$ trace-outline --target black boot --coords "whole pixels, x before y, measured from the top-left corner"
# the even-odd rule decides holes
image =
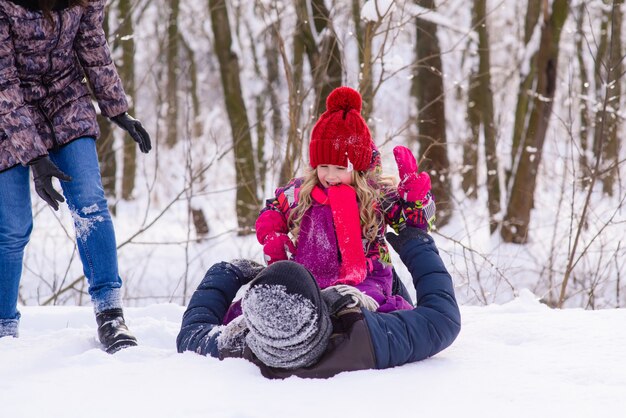
[[[98,333],[99,339],[107,353],[112,354],[124,348],[137,345],[137,340],[130,332],[127,327],[123,316],[123,312],[121,308],[116,308],[103,311],[95,315],[98,327]]]

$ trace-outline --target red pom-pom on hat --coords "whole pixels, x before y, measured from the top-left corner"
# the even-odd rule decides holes
[[[346,112],[352,110],[354,110],[360,113],[362,109],[362,99],[360,94],[355,90],[349,87],[339,87],[332,91],[327,98],[326,102],[327,112],[343,111]]]
[[[327,110],[322,114],[312,130],[309,148],[310,166],[314,168],[321,164],[337,165],[347,167],[351,165],[354,170],[359,171],[369,170],[373,151],[373,145],[369,128],[360,113],[362,106],[362,100],[360,94],[354,89],[347,87],[339,87],[331,92],[326,100]]]

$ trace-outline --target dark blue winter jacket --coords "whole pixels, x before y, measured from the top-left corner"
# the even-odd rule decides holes
[[[344,371],[368,369],[383,369],[421,360],[434,355],[449,346],[460,332],[460,315],[453,288],[452,280],[439,255],[432,238],[424,233],[407,240],[398,252],[412,276],[417,298],[415,309],[384,313],[371,312],[366,310],[346,310],[333,317],[334,331],[327,349],[319,362],[310,367],[293,370],[275,369],[262,364],[247,347],[238,352],[220,350],[216,340],[220,332],[218,326],[241,285],[242,274],[237,267],[225,262],[212,266],[194,294],[183,317],[181,330],[177,338],[178,352],[191,351],[219,358],[232,357],[243,357],[258,365],[264,376],[272,378],[284,378],[294,375],[304,377],[329,377]]]

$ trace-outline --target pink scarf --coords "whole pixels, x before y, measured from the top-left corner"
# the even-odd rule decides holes
[[[355,190],[351,186],[341,185],[328,187],[328,196],[318,185],[313,188],[311,195],[314,200],[321,204],[330,206],[341,259],[340,274],[336,284],[342,283],[352,285],[356,285],[362,282],[367,274],[366,267],[366,260],[363,248],[361,230],[359,209]]]

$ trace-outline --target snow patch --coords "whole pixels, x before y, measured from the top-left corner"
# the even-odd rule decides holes
[[[105,217],[99,216],[85,217],[81,217],[78,211],[72,210],[71,215],[74,222],[76,233],[77,239],[86,240],[95,228],[99,222],[103,222]],[[93,207],[85,208],[83,210],[89,210]]]
[[[43,307],[21,306],[20,338],[0,338],[1,411],[3,417],[83,418],[87,410],[91,418],[126,416],[169,418],[183,415],[187,418],[226,417],[250,417],[261,418],[292,417],[313,418],[331,416],[381,417],[389,413],[389,403],[380,399],[413,399],[419,392],[421,414],[442,417],[482,417],[488,411],[515,418],[540,416],[589,417],[617,417],[626,409],[626,365],[621,347],[626,346],[626,309],[592,311],[574,310],[537,310],[512,314],[485,307],[461,307],[463,327],[461,334],[451,347],[427,360],[387,370],[371,370],[343,373],[331,379],[317,380],[293,378],[282,381],[271,381],[262,376],[257,366],[243,359],[227,359],[220,361],[191,353],[177,354],[175,344],[184,307],[173,304],[159,304],[141,308],[126,308],[125,315],[138,339],[139,346],[110,355],[104,353],[97,340],[92,307],[49,306]],[[113,386],[115,402],[104,402],[94,409],[94,402],[110,392]],[[66,401],[70,395],[76,404],[70,409]],[[374,387],[377,396],[362,396],[371,392]]]
[[[489,305],[489,308],[497,310],[499,312],[515,313],[534,312],[545,310],[551,310],[548,306],[540,302],[540,298],[537,296],[530,290],[526,288],[522,288],[516,298],[509,302],[499,305]]]
[[[92,206],[82,208],[81,211],[84,215],[88,215],[97,212],[99,209],[97,204],[90,205]]]

